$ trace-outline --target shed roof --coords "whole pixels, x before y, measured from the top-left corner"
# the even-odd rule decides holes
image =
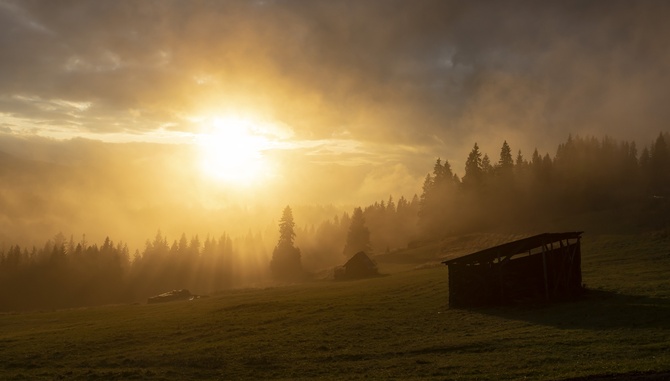
[[[473,263],[489,261],[502,256],[510,256],[521,253],[524,253],[539,247],[566,239],[576,239],[581,237],[582,232],[565,232],[561,233],[544,233],[515,241],[492,247],[473,253],[441,262],[446,265],[454,264]]]
[[[344,264],[344,268],[352,265],[356,266],[357,265],[362,265],[368,267],[376,267],[375,263],[369,257],[365,252],[361,251],[357,253]]]

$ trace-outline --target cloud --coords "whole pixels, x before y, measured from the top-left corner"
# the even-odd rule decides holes
[[[344,139],[359,144],[358,161],[373,155],[395,155],[391,161],[404,161],[408,168],[419,167],[413,160],[441,157],[456,163],[463,160],[475,140],[493,157],[504,139],[528,155],[536,146],[542,151],[551,150],[570,133],[608,135],[647,142],[666,126],[670,111],[663,102],[670,96],[670,53],[665,46],[670,36],[670,6],[663,2],[593,1],[495,1],[473,2],[430,0],[416,2],[394,1],[308,1],[220,2],[18,1],[0,2],[0,119],[0,123],[13,124],[12,131],[56,131],[62,135],[109,138],[118,133],[143,139],[155,131],[193,131],[199,127],[188,119],[194,115],[241,112],[261,115],[289,127],[298,141],[340,142]],[[401,148],[411,146],[422,155]]]

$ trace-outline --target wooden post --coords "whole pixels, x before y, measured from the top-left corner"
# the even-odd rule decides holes
[[[548,302],[549,300],[548,279],[547,269],[546,258],[546,244],[542,244],[542,254],[543,266],[544,278],[545,298]]]
[[[500,298],[500,304],[503,304],[504,300],[504,289],[502,269],[502,261],[500,255],[500,253],[498,253],[498,276],[499,280]]]
[[[568,241],[567,249],[568,257],[568,267],[566,277],[566,289],[569,296],[573,296],[572,294],[571,279],[573,270],[573,266],[574,258],[576,254],[576,243],[570,246]]]

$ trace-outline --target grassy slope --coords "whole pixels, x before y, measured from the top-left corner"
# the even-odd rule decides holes
[[[583,241],[583,278],[592,291],[583,301],[548,306],[476,310],[448,310],[447,268],[435,267],[413,270],[417,265],[445,255],[440,244],[377,258],[383,270],[392,273],[386,277],[348,282],[317,281],[307,284],[261,290],[238,290],[195,301],[153,305],[132,305],[47,312],[0,315],[0,379],[286,379],[309,378],[340,379],[374,378],[397,379],[524,379],[548,380],[596,374],[670,369],[670,239],[668,231],[631,235],[585,235]],[[453,248],[460,242],[463,250],[501,237],[462,238],[447,242]]]

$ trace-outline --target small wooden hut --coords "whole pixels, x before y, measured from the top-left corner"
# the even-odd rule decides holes
[[[582,232],[566,232],[564,233],[545,233],[493,247],[443,262],[449,268],[449,306],[458,308],[507,304],[532,301],[548,301],[570,299],[582,293],[581,260],[580,240]]]
[[[334,277],[336,280],[351,279],[356,279],[377,276],[379,275],[376,263],[372,260],[362,251],[357,253],[342,266],[335,269],[334,273]]]

